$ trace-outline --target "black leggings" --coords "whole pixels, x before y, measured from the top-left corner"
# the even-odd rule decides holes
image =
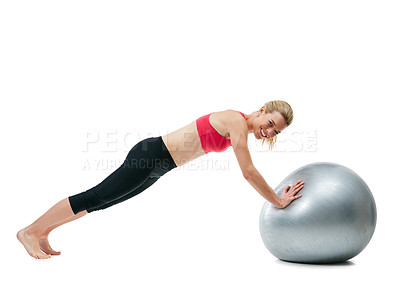
[[[174,168],[177,167],[163,141],[161,136],[144,139],[136,144],[130,151],[127,156],[122,165],[98,185],[84,192],[69,197],[69,201],[74,214],[85,210],[89,213],[93,211],[104,209],[128,199],[142,192],[156,182],[160,177]]]

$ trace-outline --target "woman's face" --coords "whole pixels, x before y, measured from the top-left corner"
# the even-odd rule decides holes
[[[265,113],[265,107],[263,106],[258,112],[259,116],[254,119],[253,126],[254,130],[254,134],[257,139],[268,139],[272,138],[283,130],[287,127],[285,121],[283,117],[279,112],[275,111],[269,113]]]

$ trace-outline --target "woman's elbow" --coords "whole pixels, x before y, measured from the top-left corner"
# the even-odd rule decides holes
[[[256,174],[256,169],[254,168],[247,168],[247,169],[242,171],[243,176],[247,181],[254,177],[255,172]]]
[[[250,176],[251,175],[247,172],[242,172],[243,176],[246,180],[249,180]]]

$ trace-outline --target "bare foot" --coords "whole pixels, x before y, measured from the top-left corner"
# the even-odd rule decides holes
[[[47,235],[42,235],[44,236],[39,236],[39,244],[42,251],[48,254],[53,255],[60,255],[61,253],[61,252],[53,250],[49,244],[48,237]]]
[[[36,235],[28,233],[26,228],[24,228],[17,233],[17,237],[20,242],[22,243],[26,250],[27,250],[28,254],[37,259],[46,259],[51,257],[51,255],[43,253],[40,248],[38,237]]]

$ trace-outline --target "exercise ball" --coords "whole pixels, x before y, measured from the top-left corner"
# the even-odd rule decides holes
[[[259,224],[262,240],[269,251],[278,258],[285,261],[304,263],[333,263],[342,262],[352,258],[361,252],[369,242],[375,230],[377,216],[376,207],[372,193],[365,182],[354,172],[348,168],[338,164],[330,163],[314,163],[299,168],[285,178],[275,189],[275,193],[280,197],[287,186],[292,185],[299,180],[304,181],[304,188],[298,192],[302,196],[283,209],[278,208],[266,201],[261,211]]]

